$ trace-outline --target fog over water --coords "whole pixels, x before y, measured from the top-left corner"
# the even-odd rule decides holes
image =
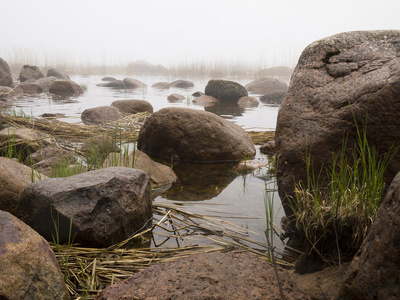
[[[351,30],[400,29],[400,19],[397,14],[400,9],[400,2],[396,0],[357,0],[353,1],[345,0],[330,1],[312,0],[245,0],[207,0],[199,1],[171,0],[167,1],[149,0],[83,0],[56,1],[52,0],[17,0],[15,1],[2,1],[2,17],[0,21],[0,57],[9,61],[44,65],[55,65],[59,63],[97,65],[105,65],[126,64],[133,61],[144,60],[154,64],[162,64],[168,67],[176,63],[231,62],[244,62],[248,64],[257,64],[267,67],[282,65],[294,66],[302,50],[313,41],[334,34]]]

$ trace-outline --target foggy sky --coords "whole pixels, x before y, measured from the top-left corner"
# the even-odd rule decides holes
[[[66,1],[52,0],[20,0],[6,1],[1,2],[2,15],[0,22],[0,57],[7,60],[25,56],[27,60],[39,57],[49,63],[62,56],[73,62],[100,64],[120,64],[138,60],[145,60],[155,64],[159,63],[168,66],[175,63],[215,61],[243,61],[249,63],[260,63],[270,65],[289,65],[294,66],[302,50],[313,41],[341,32],[355,30],[400,29],[400,1],[340,0],[333,1],[315,0],[204,0],[200,1],[184,0],[70,0]]]

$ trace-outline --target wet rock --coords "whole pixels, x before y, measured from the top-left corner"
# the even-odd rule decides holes
[[[267,104],[281,104],[286,94],[286,92],[276,92],[272,93],[269,93],[264,95],[259,98],[260,100],[261,101]]]
[[[129,114],[133,114],[142,112],[146,112],[153,113],[153,106],[148,101],[142,100],[117,100],[113,102],[112,102],[111,106],[115,107],[122,113]]]
[[[78,84],[73,81],[69,80],[57,80],[52,84],[49,90],[49,92],[54,94],[57,95],[66,97],[71,96],[77,96],[84,93],[84,89]]]
[[[264,154],[271,155],[275,155],[276,148],[275,141],[270,141],[264,144],[260,147],[260,152]]]
[[[41,78],[45,77],[39,67],[35,66],[28,65],[24,65],[21,70],[19,75],[19,79],[21,83],[29,79],[37,80]]]
[[[197,91],[198,92],[194,92],[192,95],[192,96],[197,98],[198,97],[205,95],[203,92]]]
[[[125,89],[126,87],[123,81],[121,80],[116,80],[112,81],[109,81],[105,83],[97,84],[97,86],[104,87],[108,87],[116,89]]]
[[[116,121],[119,119],[119,111],[116,107],[112,106],[101,106],[99,107],[87,109],[82,112],[81,117],[83,123],[88,125],[93,124],[104,124]]]
[[[169,83],[171,87],[187,89],[193,87],[194,87],[194,83],[190,81],[186,80],[177,80]]]
[[[306,162],[306,149],[312,149],[311,157],[314,174],[319,174],[322,167],[327,168],[332,162],[332,153],[337,153],[341,150],[344,136],[348,135],[347,147],[352,149],[357,142],[357,133],[355,122],[361,130],[367,120],[367,136],[369,146],[377,149],[378,153],[386,153],[400,145],[400,120],[399,116],[400,106],[400,59],[398,55],[400,51],[400,31],[359,31],[339,34],[312,43],[304,50],[293,73],[289,89],[279,110],[275,137],[277,161],[277,177],[279,193],[287,215],[293,215],[288,202],[289,196],[294,196],[294,183],[300,181],[307,183]],[[390,163],[385,174],[385,181],[387,187],[400,169],[400,152],[397,151]],[[329,179],[321,175],[320,182],[322,188],[328,184]],[[327,174],[323,170],[322,175]]]
[[[14,147],[14,154],[23,160],[31,154],[37,151],[41,148],[51,145],[55,143],[53,139],[50,135],[37,131],[28,128],[24,128],[8,127],[0,131],[0,145],[4,145],[3,151],[7,151],[8,147]]]
[[[133,294],[138,299],[267,299],[281,299],[278,283],[274,269],[272,265],[250,253],[203,253],[193,255],[162,264],[152,266],[115,285],[106,288],[99,292],[96,299],[122,299],[131,298]],[[279,275],[286,299],[309,299],[306,295],[298,289],[296,285],[290,278],[286,270],[278,266]]]
[[[70,77],[66,74],[56,69],[52,68],[47,71],[47,77],[54,77],[61,80],[70,80]]]
[[[22,222],[9,213],[0,210],[0,299],[70,299],[69,293],[66,286],[63,275],[60,270],[58,263],[50,246],[44,239],[27,225]]]
[[[51,77],[46,77],[36,80],[35,83],[39,84],[44,92],[49,92],[50,88],[52,85],[57,79],[56,77],[50,76]]]
[[[244,86],[246,88],[248,92],[255,94],[270,94],[280,92],[286,93],[288,89],[288,85],[283,81],[277,79],[269,78],[261,78],[252,81]]]
[[[131,89],[143,88],[147,87],[146,84],[139,80],[131,78],[125,78],[124,77],[123,82],[126,88]]]
[[[252,171],[268,166],[268,162],[266,161],[248,160],[242,160],[234,167],[234,171],[239,172],[248,171]]]
[[[203,95],[199,97],[194,99],[192,102],[196,105],[205,107],[209,107],[214,106],[218,103],[219,103],[219,100],[211,96]]]
[[[242,97],[238,100],[237,104],[238,102],[239,107],[244,108],[254,107],[258,107],[259,103],[257,99],[255,97],[245,96],[247,97]]]
[[[148,174],[152,183],[152,188],[159,188],[171,184],[177,180],[177,177],[174,172],[171,168],[165,165],[158,163],[154,161],[147,155],[141,151],[136,149],[134,153],[132,152],[128,154],[124,153],[110,153],[107,158],[104,162],[103,167],[120,166],[126,167],[130,167],[144,171]]]
[[[29,225],[45,238],[50,241],[55,234],[53,222],[55,216],[59,217],[59,230],[60,244],[68,241],[70,223],[72,219],[72,236],[76,235],[73,242],[79,243],[83,246],[98,247],[107,247],[126,239],[145,225],[152,215],[150,191],[150,180],[147,174],[143,171],[130,168],[116,167],[110,167],[64,178],[51,178],[30,184],[22,193],[16,216]]]
[[[249,135],[239,126],[216,115],[208,112],[185,108],[176,108],[174,107],[161,109],[150,116],[140,130],[138,140],[138,149],[150,154],[157,155],[169,159],[173,158],[174,161],[209,162],[235,161],[242,159],[246,156],[250,158],[255,155],[255,147]]]
[[[359,250],[353,259],[347,272],[342,286],[335,299],[372,299],[397,299],[400,294],[400,284],[399,286],[400,272],[399,267],[400,259],[400,173],[398,173],[390,186],[385,199],[380,207],[375,220],[368,234]]]
[[[48,177],[26,166],[11,159],[3,157],[0,157],[0,210],[6,211],[15,214],[17,206],[19,202],[20,196],[26,187],[34,181],[37,181]]]
[[[212,96],[217,99],[223,102],[230,102],[237,103],[240,98],[243,97],[248,96],[247,90],[240,84],[236,82],[218,79],[211,79],[207,84],[205,88],[205,95]]]
[[[57,171],[60,167],[63,168],[75,163],[77,160],[75,156],[71,153],[59,147],[54,146],[50,146],[38,150],[38,151],[30,155],[27,159],[29,163],[34,169],[47,176],[52,177],[57,174]]]
[[[151,87],[158,89],[168,89],[170,88],[170,84],[167,82],[156,82],[158,83],[154,83]]]
[[[39,93],[43,92],[43,89],[41,85],[35,82],[30,82],[26,81],[17,85],[14,89],[15,92],[18,93],[32,94]]]
[[[172,94],[168,96],[167,99],[167,100],[171,102],[176,101],[181,101],[185,99],[186,99],[185,96],[178,94]]]
[[[107,76],[105,77],[104,77],[100,80],[105,81],[113,81],[118,80],[116,78]]]
[[[0,58],[0,86],[4,86],[11,87],[13,80],[9,65],[8,64],[4,59]]]

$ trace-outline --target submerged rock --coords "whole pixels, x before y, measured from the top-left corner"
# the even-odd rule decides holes
[[[196,162],[214,162],[233,161],[240,160],[246,157],[252,158],[256,153],[254,145],[248,134],[239,126],[212,113],[186,108],[178,108],[174,107],[161,109],[150,116],[140,130],[138,140],[138,148],[146,153],[160,156],[168,159]]]
[[[71,299],[64,280],[64,276],[61,272],[58,263],[50,246],[42,237],[28,226],[9,213],[0,210],[0,298],[3,299]]]
[[[135,232],[144,226],[152,216],[151,201],[150,179],[145,172],[131,168],[115,167],[110,167],[64,178],[51,178],[32,183],[22,193],[16,216],[29,225],[49,241],[56,235],[53,220],[60,223],[58,233],[61,243],[67,243],[70,234],[75,237],[74,242],[79,243],[83,246],[107,247],[127,239]],[[72,233],[68,232],[72,221]]]

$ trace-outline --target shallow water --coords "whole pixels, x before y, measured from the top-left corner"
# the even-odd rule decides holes
[[[191,212],[208,215],[231,223],[246,230],[248,237],[264,245],[266,244],[264,233],[266,225],[264,200],[266,186],[270,189],[274,189],[274,179],[268,176],[268,170],[264,167],[253,173],[241,174],[235,173],[232,169],[234,165],[203,165],[175,164],[174,169],[180,179],[170,189],[155,199],[156,202],[163,202],[176,204]],[[195,87],[188,89],[172,88],[168,90],[160,90],[150,87],[154,83],[164,81],[171,82],[176,78],[134,77],[147,84],[146,88],[134,90],[117,90],[97,86],[103,76],[70,76],[73,81],[87,86],[86,92],[78,97],[61,100],[57,100],[45,94],[33,97],[24,97],[16,100],[11,108],[17,111],[21,109],[28,115],[36,117],[44,113],[61,113],[66,115],[61,121],[73,123],[81,123],[80,115],[85,109],[99,106],[110,105],[114,100],[135,99],[142,99],[151,103],[156,111],[165,107],[188,107],[194,109],[207,110],[217,114],[241,126],[245,129],[258,131],[275,129],[278,107],[262,103],[256,108],[241,109],[237,107],[221,106],[206,109],[192,104],[192,93],[198,91],[203,92],[208,80],[188,79],[194,82]],[[151,240],[151,247],[163,243],[163,246],[170,246],[196,244],[204,245],[213,244],[212,240],[200,237],[189,237],[180,241],[172,239],[158,240]],[[278,195],[274,192],[274,207],[275,223],[279,225],[284,213]],[[174,93],[183,95],[186,99],[180,102],[168,102],[167,96]],[[266,156],[261,155],[258,146],[256,160],[267,160]],[[252,80],[234,80],[244,85]],[[275,244],[279,249],[280,240],[276,238]],[[126,76],[112,76],[118,79],[122,79]]]

